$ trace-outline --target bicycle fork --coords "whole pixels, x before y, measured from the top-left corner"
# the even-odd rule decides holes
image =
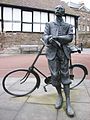
[[[70,79],[74,80],[74,74],[73,73],[72,62],[70,58],[70,65],[69,70],[70,68],[69,73]]]

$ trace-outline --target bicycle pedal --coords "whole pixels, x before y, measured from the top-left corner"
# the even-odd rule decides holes
[[[43,87],[45,92],[47,92],[46,86]]]
[[[73,80],[74,80],[74,75],[70,75],[70,79]]]
[[[46,78],[45,78],[44,82],[47,84],[51,84],[51,76],[50,76]]]

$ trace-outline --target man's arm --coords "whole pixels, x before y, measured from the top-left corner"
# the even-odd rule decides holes
[[[69,25],[68,31],[66,35],[56,36],[51,37],[55,40],[56,40],[62,44],[67,44],[71,42],[72,42],[73,38],[73,26],[71,25]]]
[[[65,35],[61,36],[55,36],[51,38],[54,39],[61,43],[62,44],[67,44],[71,42],[72,42],[73,38],[73,35]]]
[[[46,45],[49,45],[49,39],[53,36],[51,35],[50,34],[50,28],[49,23],[46,23],[44,33],[42,38]]]

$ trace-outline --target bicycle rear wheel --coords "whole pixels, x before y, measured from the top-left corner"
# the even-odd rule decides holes
[[[24,96],[32,92],[37,88],[39,83],[38,84],[38,80],[40,83],[39,78],[38,74],[34,71],[32,70],[30,71],[31,70],[22,69],[17,69],[19,70],[15,70],[8,73],[4,78],[2,83],[4,90],[8,93],[12,95],[20,97],[18,96]]]
[[[73,64],[75,65],[71,65],[69,69],[70,69],[71,73],[70,71],[70,76],[72,83],[70,86],[71,90],[72,89],[76,87],[80,84],[81,84],[81,81],[82,83],[88,73],[87,68],[84,66],[80,64]]]

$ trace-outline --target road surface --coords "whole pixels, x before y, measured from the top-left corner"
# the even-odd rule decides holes
[[[37,54],[18,54],[20,55],[16,55],[2,56],[1,54],[0,59],[0,77],[2,77],[7,73],[12,70],[19,68],[26,68],[26,69],[31,65],[35,58]],[[78,63],[82,64],[86,66],[88,70],[89,73],[90,69],[90,53],[88,52],[82,52],[81,54],[77,53],[72,54],[72,57],[73,63]],[[41,55],[36,63],[36,65],[44,74],[49,75],[50,73],[48,67],[47,59],[46,59],[45,55]],[[90,74],[88,74],[87,79],[90,79]]]

